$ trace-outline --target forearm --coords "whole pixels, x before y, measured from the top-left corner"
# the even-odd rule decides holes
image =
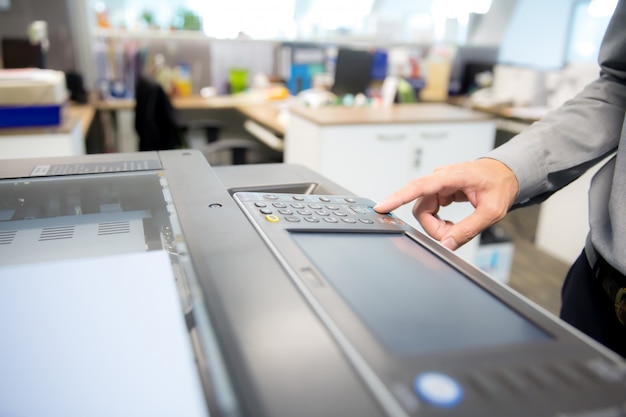
[[[622,1],[618,5],[608,27],[600,50],[599,59],[601,74],[597,80],[587,86],[581,93],[558,109],[551,111],[540,121],[534,124],[509,142],[487,155],[504,163],[517,175],[520,191],[514,203],[519,204],[539,202],[580,176],[589,168],[617,148],[626,110],[626,37],[624,33],[623,25],[626,20],[626,2]]]
[[[545,117],[505,144],[491,152],[486,156],[499,160],[507,165],[517,176],[520,188],[515,204],[539,202],[581,175],[594,164],[615,150],[618,144],[620,130],[624,121],[624,110],[626,106],[626,85],[603,77],[588,86],[576,97],[560,108],[549,113]]]

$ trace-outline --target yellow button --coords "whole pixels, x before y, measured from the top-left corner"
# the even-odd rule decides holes
[[[265,216],[266,220],[270,222],[277,222],[279,221],[279,217],[275,215],[270,214]]]

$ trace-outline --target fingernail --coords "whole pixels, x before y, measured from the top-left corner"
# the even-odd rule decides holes
[[[451,250],[454,251],[459,247],[458,243],[451,237],[446,238],[442,242],[441,241],[442,245]]]

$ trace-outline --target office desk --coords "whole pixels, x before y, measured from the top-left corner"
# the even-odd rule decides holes
[[[479,157],[493,148],[495,139],[495,122],[491,115],[446,104],[424,103],[423,104],[397,105],[387,109],[334,107],[322,108],[292,108],[285,138],[284,162],[301,164],[314,170],[358,194],[379,201],[411,180],[429,173],[439,166]],[[453,221],[458,221],[467,216],[473,209],[469,203],[463,203],[442,209],[442,216]],[[478,247],[478,238],[460,249],[460,254],[467,260],[473,263]],[[422,229],[412,216],[410,204],[397,210],[396,214],[415,227]]]
[[[0,159],[6,159],[61,156],[72,156],[85,154],[85,139],[95,113],[94,107],[90,105],[81,105],[69,104],[63,110],[61,126],[48,127],[0,129]]]
[[[280,100],[270,100],[263,94],[245,94],[229,95],[209,97],[194,96],[186,97],[173,97],[171,101],[172,105],[177,111],[186,112],[197,110],[233,110],[242,114],[249,120],[271,130],[272,134],[277,134],[281,136],[286,128],[277,121],[278,107]],[[105,130],[105,149],[115,152],[135,150],[130,148],[138,141],[134,130],[133,119],[135,104],[134,99],[106,99],[95,102]],[[124,145],[119,138],[129,138],[132,143]],[[265,143],[275,149],[278,143],[274,138],[274,143]],[[118,120],[116,128],[113,120],[114,114]],[[251,133],[257,137],[259,133]],[[260,140],[265,142],[264,137]]]
[[[475,104],[470,97],[463,96],[461,97],[453,97],[449,99],[449,103],[454,105],[488,114],[495,118],[497,129],[515,134],[519,133],[536,121],[538,121],[548,110],[542,107],[516,107],[509,105],[504,105],[484,106]]]

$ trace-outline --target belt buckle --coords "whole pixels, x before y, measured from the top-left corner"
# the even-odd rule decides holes
[[[622,325],[626,325],[626,287],[621,287],[617,292],[615,299],[615,305],[614,303],[616,315],[618,319]]]

